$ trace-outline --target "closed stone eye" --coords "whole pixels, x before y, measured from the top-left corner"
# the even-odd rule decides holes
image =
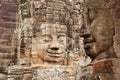
[[[60,36],[59,35],[58,40],[60,43],[64,43],[65,40],[66,42],[66,36]]]
[[[49,35],[43,35],[42,38],[44,42],[50,42],[52,39],[53,38]]]

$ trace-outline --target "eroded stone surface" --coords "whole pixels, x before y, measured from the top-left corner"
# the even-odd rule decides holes
[[[120,80],[119,73],[120,75],[119,62],[120,53],[119,44],[120,40],[119,39],[120,22],[119,7],[119,0],[79,0],[22,0],[0,0],[0,44],[0,74],[0,80],[87,80]]]

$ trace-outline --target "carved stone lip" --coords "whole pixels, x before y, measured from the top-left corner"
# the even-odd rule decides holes
[[[57,55],[59,54],[54,54],[48,53],[49,56],[54,57],[62,57],[63,55],[64,54],[59,55],[61,54]]]
[[[50,53],[47,49],[47,55],[51,56],[52,57],[62,57],[64,55],[63,52],[59,53],[55,51],[51,52]]]

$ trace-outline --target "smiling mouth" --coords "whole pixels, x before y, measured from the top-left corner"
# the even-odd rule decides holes
[[[59,53],[54,51],[55,52],[51,52],[47,51],[47,55],[51,57],[55,57],[58,58],[63,56],[63,52]]]
[[[55,53],[48,53],[49,56],[54,57],[58,57],[56,58],[61,57],[63,56],[62,52],[61,54]]]

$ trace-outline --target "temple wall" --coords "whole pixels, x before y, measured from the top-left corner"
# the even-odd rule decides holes
[[[118,0],[84,0],[83,5],[85,5],[87,9],[88,7],[89,9],[89,13],[91,20],[91,21],[98,18],[101,22],[101,26],[102,24],[105,31],[110,30],[109,33],[105,32],[100,35],[109,34],[107,37],[112,36],[113,40],[112,41],[112,45],[113,51],[115,54],[110,53],[112,52],[107,52],[107,54],[102,54],[95,57],[94,61],[90,61],[93,60],[88,56],[90,55],[86,56],[83,42],[83,38],[78,36],[81,35],[80,31],[79,31],[83,23],[81,19],[82,17],[71,12],[70,11],[70,10],[74,9],[75,12],[79,11],[81,12],[79,8],[76,6],[72,7],[70,6],[74,4],[70,4],[68,0],[67,0],[65,4],[65,0],[60,0],[58,3],[54,4],[56,9],[56,10],[59,9],[58,13],[61,13],[60,21],[58,22],[63,23],[65,23],[64,19],[66,16],[67,20],[70,20],[68,25],[67,26],[71,25],[75,25],[73,27],[69,28],[69,36],[71,41],[67,42],[67,44],[71,44],[69,51],[69,55],[70,54],[70,51],[74,50],[73,53],[80,53],[79,62],[81,64],[76,67],[80,66],[78,70],[80,71],[77,75],[76,74],[77,78],[73,77],[74,73],[74,67],[69,66],[65,67],[61,66],[59,68],[55,66],[48,66],[42,65],[35,67],[31,67],[31,65],[35,62],[31,63],[31,55],[36,55],[37,50],[39,52],[40,45],[35,42],[40,42],[38,41],[40,40],[36,41],[36,38],[32,37],[35,36],[33,33],[38,31],[32,31],[33,27],[32,27],[34,22],[38,24],[34,27],[36,30],[40,24],[46,21],[50,22],[58,18],[57,13],[57,11],[55,16],[50,14],[53,14],[53,3],[49,1],[53,1],[55,0],[50,0],[46,3],[45,4],[43,0],[39,3],[37,1],[35,2],[31,0],[21,0],[21,3],[16,0],[0,0],[0,73],[4,73],[6,74],[8,73],[8,77],[17,79],[22,80],[26,77],[25,80],[30,79],[35,79],[37,80],[41,78],[46,78],[45,80],[47,80],[47,76],[45,75],[49,75],[50,79],[54,74],[55,78],[50,80],[54,80],[58,77],[58,80],[64,80],[62,79],[68,80],[119,80],[120,78],[120,25],[120,1]],[[59,78],[59,74],[55,74],[60,72],[64,74],[64,70],[68,70],[68,73],[67,77],[73,75],[67,79],[63,74]],[[66,8],[68,12],[65,12],[65,11],[61,5],[65,5],[68,4]],[[50,73],[43,73],[49,70],[52,69],[53,74]],[[38,66],[38,63],[43,63],[36,58],[35,60]],[[80,2],[82,2],[82,0],[78,1],[79,0],[73,0],[73,3]],[[23,26],[23,32],[15,32],[18,30],[20,31],[21,26],[22,28]],[[77,60],[78,57],[71,55],[70,56],[71,56],[75,57],[72,59]],[[24,41],[20,41],[18,38],[24,38]],[[9,66],[8,70],[7,66],[11,64],[13,66]],[[36,74],[32,73],[32,71],[37,72]],[[19,65],[17,67],[12,64]],[[78,51],[76,50],[80,48],[81,49],[77,52]],[[72,62],[67,62],[70,63],[75,63],[74,62],[70,61]],[[42,72],[44,75],[43,77],[41,74]],[[69,18],[73,18],[73,22],[71,19]],[[11,58],[15,58],[12,61]],[[54,71],[58,69],[58,72]],[[104,42],[100,41],[98,41],[102,43]],[[33,9],[33,5],[34,3],[34,7]],[[46,6],[47,4],[47,8],[46,10]],[[16,59],[16,57],[18,58],[20,59]],[[71,13],[70,15],[69,12]],[[32,49],[31,47],[32,44]]]

